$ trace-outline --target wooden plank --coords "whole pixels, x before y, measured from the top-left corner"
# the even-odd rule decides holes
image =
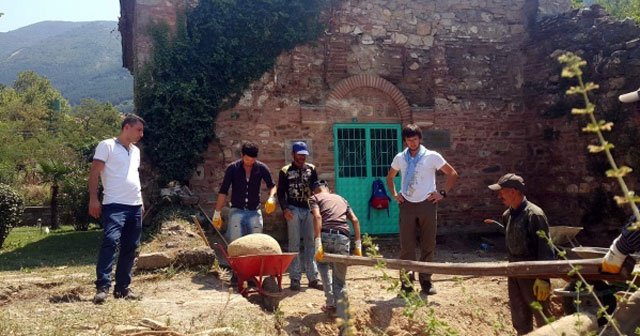
[[[325,253],[323,262],[332,262],[343,263],[349,265],[376,266],[379,261],[383,261],[387,269],[404,270],[424,273],[469,276],[498,276],[528,278],[562,278],[566,279],[573,278],[568,275],[574,267],[579,267],[581,275],[588,280],[599,280],[624,281],[630,278],[633,263],[625,263],[623,270],[620,274],[608,274],[600,272],[602,258],[591,259],[569,260],[535,261],[511,262],[487,262],[465,263],[446,263],[426,262],[392,259],[377,259],[365,257],[340,255]]]

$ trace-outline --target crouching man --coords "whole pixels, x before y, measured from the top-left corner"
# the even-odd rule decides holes
[[[361,257],[361,241],[359,221],[346,200],[339,195],[331,193],[325,180],[318,180],[312,186],[314,194],[308,199],[314,222],[315,250],[315,258],[318,263],[318,268],[322,281],[326,299],[326,305],[321,309],[329,313],[336,312],[336,316],[345,322],[340,326],[340,335],[342,335],[346,328],[348,300],[346,293],[346,277],[347,265],[339,263],[330,263],[322,262],[325,252],[343,255],[349,255],[350,247],[350,231],[347,219],[351,220],[355,233],[355,254]],[[331,278],[328,277],[330,268],[332,272]]]

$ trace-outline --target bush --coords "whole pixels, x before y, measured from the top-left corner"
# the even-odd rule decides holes
[[[72,225],[76,231],[87,231],[92,218],[88,214],[89,197],[88,188],[88,173],[80,170],[75,171],[64,178],[60,185],[59,203],[61,219],[63,223]]]
[[[9,186],[4,184],[0,184],[0,248],[1,248],[11,229],[20,223],[24,210],[24,202],[20,195],[13,189]]]

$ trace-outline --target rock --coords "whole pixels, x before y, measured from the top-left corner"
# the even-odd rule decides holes
[[[117,325],[119,326],[115,326],[112,334],[115,335],[123,335],[135,333],[144,331],[148,331],[151,329],[144,327],[139,326],[123,325]]]
[[[276,240],[270,236],[265,234],[258,233],[256,234],[249,234],[238,239],[229,244],[228,249],[228,253],[231,257],[247,255],[258,255],[281,254],[282,252],[280,246]]]
[[[216,258],[214,253],[211,249],[207,247],[200,248],[191,250],[182,250],[178,252],[173,263],[174,265],[179,266],[184,266],[188,268],[190,267],[202,265],[207,265],[212,266]]]
[[[147,318],[142,318],[144,319],[140,320],[138,324],[141,326],[148,328],[152,330],[166,330],[169,328],[168,327],[161,323],[157,321]]]
[[[593,331],[597,331],[598,327],[596,317],[589,314],[578,313],[563,317],[556,321],[531,332],[526,336],[562,335],[567,336],[577,336],[589,334]]]
[[[136,265],[136,270],[152,270],[167,267],[172,263],[172,259],[167,253],[161,252],[153,252],[155,253],[142,254],[137,258]]]

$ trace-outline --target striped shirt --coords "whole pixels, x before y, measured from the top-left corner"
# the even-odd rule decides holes
[[[635,223],[635,216],[632,216],[629,221],[624,227],[616,245],[617,249],[622,253],[626,255],[636,252],[640,252],[640,230],[629,230],[628,228]]]

